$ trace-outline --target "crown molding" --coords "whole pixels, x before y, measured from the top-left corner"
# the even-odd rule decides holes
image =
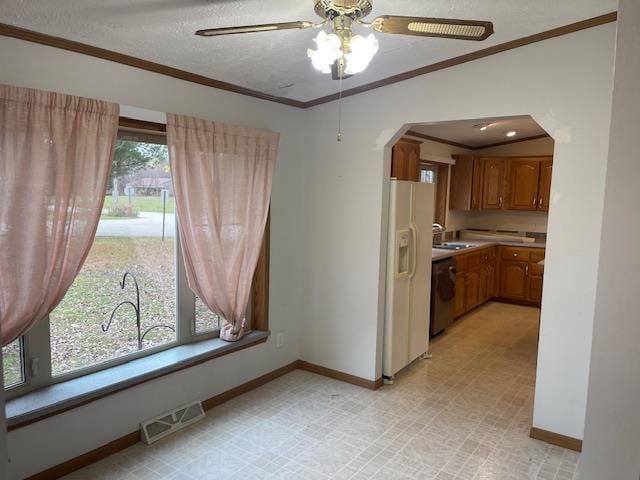
[[[425,134],[411,130],[409,130],[403,135],[414,137],[439,143],[453,146],[473,151],[517,143],[525,142],[550,137],[550,135],[545,133],[546,134],[535,135],[527,137],[478,146],[474,146],[445,139]]]
[[[500,44],[456,57],[419,68],[346,90],[341,93],[342,98],[362,93],[433,72],[449,68],[483,58],[542,41],[613,22],[617,20],[617,12],[612,12],[607,14],[566,25],[539,33]],[[311,107],[337,100],[341,94],[337,93],[305,102],[305,108]]]
[[[275,96],[229,83],[139,58],[125,54],[54,36],[6,24],[0,23],[0,35],[53,47],[106,60],[194,83],[247,96],[295,107],[305,108],[306,103],[298,100]]]
[[[54,36],[6,24],[0,22],[0,35],[53,47],[126,65],[190,82],[255,98],[304,109],[330,102],[339,99],[339,93],[329,95],[306,101],[302,101],[268,94],[186,71],[117,52]],[[395,75],[343,91],[342,98],[362,93],[433,72],[449,68],[527,45],[617,21],[617,12],[612,12],[607,14],[591,18],[483,49]]]
[[[475,147],[466,144],[453,141],[433,136],[410,130],[403,135],[408,136],[416,137],[425,140],[433,141],[434,142],[448,145],[470,150],[474,150]]]

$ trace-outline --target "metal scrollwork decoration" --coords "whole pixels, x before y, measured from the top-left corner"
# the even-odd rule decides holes
[[[163,324],[157,325],[150,327],[143,332],[141,329],[141,315],[140,294],[138,282],[136,278],[132,273],[127,271],[124,274],[121,282],[119,282],[120,287],[124,290],[126,286],[126,281],[129,276],[134,284],[136,292],[136,304],[128,300],[122,301],[114,308],[106,325],[102,323],[101,328],[103,332],[107,332],[111,325],[115,315],[122,305],[131,305],[135,312],[136,318],[137,339],[138,343],[138,350],[142,349],[143,342],[148,333],[156,329],[165,328],[175,332],[175,327]]]

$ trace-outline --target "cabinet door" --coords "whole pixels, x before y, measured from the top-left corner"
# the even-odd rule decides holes
[[[412,181],[419,181],[420,177],[419,167],[420,165],[420,142],[406,139],[400,139],[394,146],[392,150],[392,154],[391,177],[395,177],[399,180]]]
[[[485,158],[484,160],[482,198],[482,209],[501,209],[503,205],[503,199],[506,168],[506,159],[502,158]]]
[[[500,297],[521,300],[525,300],[527,296],[526,285],[527,287],[527,263],[520,262],[502,261],[501,263],[500,280]]]
[[[497,281],[496,274],[496,267],[495,262],[487,265],[487,292],[486,301],[490,300],[496,296],[496,285]]]
[[[483,170],[484,160],[481,158],[475,157],[473,163],[472,183],[471,196],[471,209],[473,210],[482,209],[482,199],[483,177]]]
[[[481,265],[479,272],[479,304],[485,303],[488,299],[488,280],[489,274],[487,265]]]
[[[408,164],[405,160],[404,155],[404,150],[400,144],[393,145],[392,152],[391,177],[400,180],[406,180],[408,177]]]
[[[456,155],[454,157],[456,163],[451,167],[450,196],[449,201],[450,209],[457,210],[471,210],[471,200],[473,180],[474,164],[474,156]]]
[[[540,168],[538,194],[538,209],[544,211],[549,211],[551,181],[552,175],[553,159],[548,160],[543,160],[540,164]]]
[[[465,310],[468,311],[474,308],[480,304],[480,271],[481,267],[475,267],[467,272],[466,280],[465,303]]]
[[[465,313],[466,284],[466,272],[456,273],[455,293],[454,317],[457,317]]]
[[[538,193],[539,173],[540,163],[539,159],[528,159],[515,158],[509,159],[508,170],[508,178],[507,209],[516,210],[537,210]]]
[[[538,303],[541,302],[542,296],[542,291],[543,277],[538,275],[530,275],[528,280],[527,296],[527,300],[529,301]]]

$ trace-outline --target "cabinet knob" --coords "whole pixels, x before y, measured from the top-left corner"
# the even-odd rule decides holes
[[[516,253],[514,253],[513,256],[516,257],[519,255]]]

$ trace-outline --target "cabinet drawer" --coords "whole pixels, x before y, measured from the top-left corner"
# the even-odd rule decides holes
[[[518,247],[501,247],[501,258],[505,260],[519,261],[528,262],[530,257],[530,250],[526,248]]]
[[[530,260],[531,262],[536,263],[544,259],[545,257],[545,250],[540,248],[534,248],[536,249],[531,249]]]
[[[492,262],[493,258],[495,258],[495,253],[493,257],[492,258],[492,253],[494,249],[494,247],[489,247],[487,248],[482,250],[481,252],[482,256],[481,261],[482,266]]]
[[[483,251],[475,251],[477,252],[473,252],[466,254],[467,260],[467,264],[468,268],[472,268],[477,266],[481,264],[484,257],[485,257],[486,253]]]
[[[461,254],[454,257],[456,265],[456,270],[458,273],[463,272],[467,270],[469,266],[468,261],[468,255],[466,254]]]

